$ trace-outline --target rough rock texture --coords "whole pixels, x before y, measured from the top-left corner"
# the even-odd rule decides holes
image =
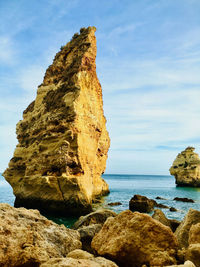
[[[56,55],[52,64],[47,70],[43,82],[38,88],[36,99],[27,108],[23,114],[23,120],[18,123],[16,128],[17,136],[19,142],[15,150],[13,158],[10,161],[9,166],[3,175],[13,188],[16,198],[15,207],[23,206],[29,208],[36,208],[43,212],[49,213],[66,215],[70,214],[82,214],[91,211],[91,203],[99,196],[107,194],[109,192],[107,183],[101,178],[106,166],[107,153],[109,148],[110,142],[106,126],[106,120],[103,113],[102,91],[101,86],[97,77],[95,60],[96,56],[96,48],[95,27],[90,27],[81,29],[79,34],[75,34],[70,42],[62,48]]]
[[[170,227],[173,232],[175,232],[175,231],[180,224],[180,221],[172,219],[168,219],[163,212],[159,209],[155,209],[153,214],[152,217],[154,219],[160,222],[164,225]]]
[[[176,184],[180,186],[190,186],[199,187],[200,185],[200,159],[198,154],[194,152],[194,148],[192,147],[187,147],[185,150],[178,154],[178,155],[174,161],[173,164],[170,169],[170,174],[174,176],[176,180]]]
[[[186,254],[185,258],[192,261],[197,267],[200,267],[200,223],[198,223],[196,224],[191,226],[189,233],[189,238],[188,243],[189,241],[189,246],[186,252]]]
[[[200,212],[196,210],[192,209],[190,209],[177,229],[176,228],[175,234],[178,240],[180,248],[187,248],[189,243],[189,234],[190,228],[194,225],[198,223],[200,223]]]
[[[152,211],[156,203],[156,201],[149,199],[145,196],[138,195],[134,195],[129,202],[129,209],[132,211],[147,212],[147,213]]]
[[[103,225],[107,218],[111,216],[111,217],[115,217],[117,214],[113,211],[106,209],[100,209],[96,211],[88,214],[84,216],[82,216],[76,221],[72,227],[74,229],[78,229],[84,226],[87,226],[93,224],[99,224]]]
[[[155,209],[154,211],[154,215],[153,213],[152,218],[162,223],[162,224],[171,228],[171,224],[169,219],[167,219],[167,218],[163,212],[159,209]]]
[[[188,260],[192,261],[195,265],[196,267],[200,267],[200,243],[198,244],[191,244],[188,248],[186,252],[185,259]]]
[[[91,247],[91,242],[96,233],[98,233],[101,229],[102,228],[102,224],[90,224],[92,225],[84,226],[83,226],[80,228],[78,230],[80,234],[82,245],[82,249],[91,253],[94,253],[94,251]]]
[[[132,213],[130,210],[121,212],[117,217],[111,217],[107,219],[99,233],[95,235],[92,241],[92,247],[96,250],[98,254],[114,261],[120,266],[127,267],[141,267],[143,264],[155,266],[163,266],[177,263],[175,257],[178,245],[175,237],[170,228],[153,219],[148,215],[137,212]]]
[[[167,267],[195,267],[195,266],[191,261],[187,261],[183,264],[178,265],[174,265],[166,266]]]
[[[37,267],[41,263],[46,261],[53,257],[60,257],[58,258],[66,257],[69,252],[76,249],[81,248],[80,236],[78,231],[67,229],[64,225],[60,226],[40,215],[39,211],[35,210],[28,210],[24,208],[14,208],[7,204],[0,204],[0,266],[8,267],[25,266],[32,266]]]
[[[73,251],[67,255],[67,258],[62,258],[52,259],[45,263],[40,266],[41,267],[87,267],[117,267],[117,265],[113,262],[102,257],[96,257],[95,259],[94,255],[78,249]]]

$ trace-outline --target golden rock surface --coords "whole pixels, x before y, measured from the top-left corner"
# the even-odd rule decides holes
[[[52,258],[65,258],[68,254],[76,249],[81,249],[82,245],[80,241],[80,236],[78,232],[67,228],[63,225],[59,225],[47,219],[40,214],[38,210],[28,210],[24,208],[14,208],[7,204],[0,203],[0,266],[5,267],[18,267],[27,266],[37,267],[44,262],[46,262]]]
[[[82,214],[91,211],[91,205],[98,197],[109,193],[108,185],[101,177],[106,167],[107,153],[110,145],[110,141],[108,133],[106,129],[106,121],[103,112],[102,90],[96,72],[96,48],[95,27],[81,28],[80,34],[75,34],[70,42],[65,45],[56,55],[54,59],[53,64],[48,67],[42,84],[38,87],[36,99],[27,108],[23,113],[23,120],[19,121],[16,128],[17,136],[19,142],[15,149],[13,158],[10,161],[9,166],[6,170],[3,175],[11,185],[16,196],[15,207],[23,206],[29,208],[36,208],[45,213],[49,213],[66,215],[73,214]]]
[[[198,154],[194,152],[195,148],[191,147],[187,147],[185,150],[178,154],[178,155],[174,161],[170,169],[170,174],[174,176],[176,180],[176,184],[180,186],[187,186],[200,187],[200,159]]]
[[[102,228],[94,237],[91,244],[93,249],[97,252],[98,255],[105,257],[116,262],[120,266],[127,267],[154,266],[163,266],[176,264],[175,256],[176,256],[178,245],[177,240],[171,229],[156,220],[152,219],[149,215],[137,212],[131,212],[130,209],[122,212],[115,217],[109,217],[104,224]]]

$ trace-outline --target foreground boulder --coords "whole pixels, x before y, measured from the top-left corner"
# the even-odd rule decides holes
[[[176,184],[179,186],[188,186],[199,187],[200,185],[200,159],[198,154],[194,152],[195,148],[191,147],[187,147],[185,150],[178,154],[178,155],[174,161],[170,169],[170,174],[174,176],[176,180]]]
[[[78,231],[80,234],[80,236],[82,244],[82,249],[88,252],[93,253],[94,253],[94,251],[91,247],[91,244],[92,240],[96,233],[97,233],[101,230],[102,226],[102,224],[93,224],[86,226],[82,226],[82,227],[78,229]]]
[[[189,246],[186,252],[186,256],[184,257],[188,260],[190,260],[197,266],[195,267],[200,267],[200,223],[198,223],[193,225],[192,225],[189,232],[189,241],[188,239]]]
[[[189,261],[187,261],[183,264],[178,265],[174,265],[166,266],[167,267],[197,267],[192,263],[194,262],[192,262],[188,260]]]
[[[196,210],[192,209],[190,209],[179,226],[178,227],[175,232],[175,234],[177,238],[179,243],[179,247],[182,248],[187,248],[189,244],[189,236],[190,228],[194,225],[198,223],[200,223],[200,212]]]
[[[40,267],[86,267],[117,267],[117,265],[113,262],[102,257],[93,257],[95,256],[82,250],[80,250],[78,249],[73,251],[67,255],[67,258],[61,258],[51,259],[47,262],[41,265]]]
[[[36,208],[45,213],[49,213],[61,215],[78,214],[85,214],[91,211],[91,204],[100,196],[107,194],[109,191],[107,183],[100,177],[106,168],[107,153],[109,148],[110,142],[106,126],[106,120],[103,113],[102,91],[101,86],[97,77],[95,60],[96,56],[96,48],[95,27],[90,27],[81,29],[80,34],[75,34],[71,41],[60,50],[56,55],[52,64],[47,70],[42,84],[38,87],[37,96],[34,102],[33,101],[23,113],[23,119],[18,123],[16,128],[17,136],[19,142],[15,150],[13,158],[10,161],[9,166],[3,175],[12,187],[16,197],[15,204],[16,208],[22,206],[29,208]]]
[[[67,228],[64,225],[60,226],[48,220],[44,217],[36,210],[28,210],[24,208],[19,208],[17,209],[12,207],[7,204],[0,204],[0,266],[8,267],[25,266],[39,266],[39,264],[47,261],[51,258],[59,258],[66,257],[69,252],[81,248],[80,236],[78,232]]]
[[[82,216],[80,217],[71,228],[76,229],[79,231],[81,239],[82,244],[82,248],[87,251],[91,253],[95,252],[94,251],[91,247],[91,242],[96,233],[98,233],[101,229],[104,223],[108,217],[115,217],[117,214],[114,212],[110,210],[106,209],[101,209],[84,216]]]
[[[137,212],[132,213],[132,212],[128,210],[122,212],[115,217],[111,217],[107,219],[99,233],[95,235],[92,241],[92,248],[95,249],[98,255],[104,256],[116,262],[119,266],[128,267],[141,267],[143,264],[155,266],[163,266],[177,263],[175,257],[178,245],[177,241],[170,228],[153,219],[148,215]]]

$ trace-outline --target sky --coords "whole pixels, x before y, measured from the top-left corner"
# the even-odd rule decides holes
[[[72,35],[82,27],[95,26],[97,42],[97,74],[103,89],[104,112],[107,119],[107,127],[111,140],[106,172],[112,174],[149,174],[168,175],[170,167],[177,154],[189,146],[194,146],[198,154],[200,151],[200,0],[194,0],[79,0],[0,0],[0,166],[0,172],[4,171],[13,155],[14,150],[17,143],[15,131],[16,123],[21,120],[23,111],[36,97],[37,86],[41,84],[46,69],[52,62],[57,51],[71,39]]]

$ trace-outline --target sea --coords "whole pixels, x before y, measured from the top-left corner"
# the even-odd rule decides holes
[[[110,194],[102,199],[101,203],[95,204],[93,209],[103,208],[107,208],[112,210],[118,213],[129,208],[129,202],[132,197],[136,194],[142,195],[155,200],[159,203],[172,207],[176,208],[178,210],[176,212],[172,212],[167,209],[161,209],[169,219],[173,219],[182,220],[185,215],[190,208],[200,210],[200,188],[184,187],[176,187],[174,177],[170,176],[156,175],[133,175],[111,174],[106,174],[102,176],[109,185],[110,190]],[[0,203],[7,203],[13,206],[15,197],[14,197],[12,189],[10,185],[6,182],[4,178],[0,174]],[[69,227],[79,218],[75,217],[66,218],[60,217],[48,217],[48,218],[59,224],[63,224],[68,227]],[[172,200],[176,197],[184,197],[193,199],[196,203],[180,202]],[[115,206],[107,205],[112,202],[120,202],[122,205]],[[156,197],[164,198],[164,200],[157,200]]]

